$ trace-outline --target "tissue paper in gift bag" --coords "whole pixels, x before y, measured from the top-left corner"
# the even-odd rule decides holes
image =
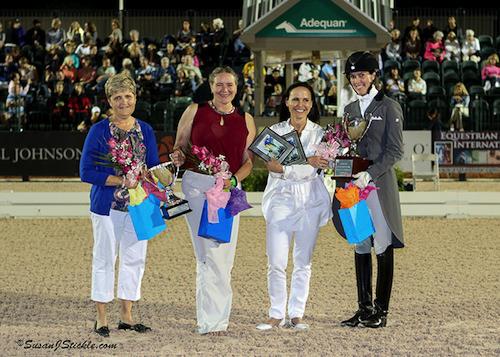
[[[232,229],[233,221],[233,217],[223,208],[219,208],[217,212],[218,213],[219,223],[210,223],[208,220],[208,205],[206,200],[205,200],[201,217],[198,232],[198,236],[214,240],[220,243],[226,243],[230,242],[230,238]]]

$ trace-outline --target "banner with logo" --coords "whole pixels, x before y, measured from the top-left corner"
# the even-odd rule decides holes
[[[25,178],[30,176],[49,177],[59,176],[64,177],[79,177],[79,163],[86,134],[78,132],[57,131],[41,132],[34,131],[17,133],[7,132],[0,132],[0,176],[19,176]],[[176,135],[163,132],[156,132],[158,148],[161,162],[169,161],[169,154],[172,150]]]

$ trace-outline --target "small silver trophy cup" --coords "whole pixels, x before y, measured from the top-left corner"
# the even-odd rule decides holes
[[[188,201],[180,198],[175,195],[172,187],[174,184],[179,172],[179,168],[174,165],[173,162],[166,162],[150,168],[149,170],[159,181],[164,187],[166,199],[161,207],[162,214],[165,219],[172,219],[181,215],[191,212]]]
[[[350,141],[349,151],[347,155],[338,157],[335,160],[334,177],[351,178],[353,174],[366,170],[370,164],[369,160],[360,157],[357,148],[359,143],[366,133],[370,124],[371,115],[369,112],[365,117],[359,116],[354,116],[346,112],[343,118],[342,125]]]

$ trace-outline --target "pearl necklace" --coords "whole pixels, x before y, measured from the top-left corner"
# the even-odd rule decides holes
[[[224,116],[227,115],[233,114],[236,108],[233,106],[231,110],[229,112],[225,112],[218,110],[215,106],[212,101],[209,101],[209,104],[212,109],[217,113],[220,115],[221,115],[220,120],[219,122],[220,126],[224,126]]]

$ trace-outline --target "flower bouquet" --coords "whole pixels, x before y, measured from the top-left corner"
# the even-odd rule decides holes
[[[220,243],[226,243],[230,241],[233,217],[242,211],[251,208],[246,199],[246,193],[242,190],[236,187],[232,187],[229,192],[223,189],[225,179],[230,179],[232,176],[229,170],[229,165],[223,155],[216,156],[205,147],[200,147],[192,144],[188,157],[197,167],[200,172],[215,176],[215,185],[205,192],[206,198],[201,216],[198,234],[199,236],[215,240]]]
[[[339,215],[347,240],[349,244],[359,244],[373,234],[375,231],[371,217],[366,202],[366,200],[370,192],[377,189],[373,186],[369,185],[365,189],[361,190],[351,182],[346,185],[346,188],[337,188],[336,190],[335,197],[339,200],[340,204]]]
[[[321,143],[316,146],[316,150],[315,155],[320,156],[320,157],[329,161],[329,167],[326,171],[326,174],[332,174],[335,166],[335,159],[339,156],[344,155],[349,151],[350,141],[345,131],[340,124],[328,124],[325,130]]]

